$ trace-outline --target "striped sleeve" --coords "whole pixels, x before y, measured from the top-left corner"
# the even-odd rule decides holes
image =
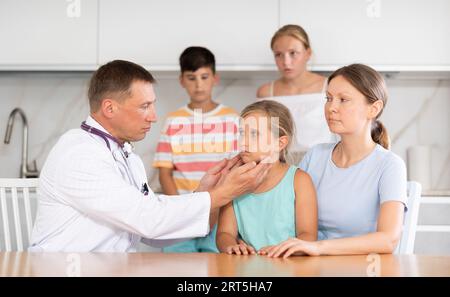
[[[171,143],[169,134],[167,133],[170,126],[170,116],[165,122],[164,126],[162,130],[157,146],[154,158],[153,164],[152,166],[156,168],[174,168],[173,160],[173,156]]]

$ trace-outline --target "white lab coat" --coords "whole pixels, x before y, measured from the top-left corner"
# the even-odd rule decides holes
[[[38,191],[38,208],[29,251],[93,252],[134,252],[141,237],[145,243],[158,247],[173,243],[171,239],[199,237],[206,236],[209,231],[210,195],[206,192],[175,196],[157,196],[149,188],[149,193],[146,197],[139,188],[148,181],[141,158],[132,153],[127,157],[128,166],[134,174],[127,173],[123,151],[115,142],[110,141],[111,152],[101,137],[89,133],[81,129],[73,129],[64,134],[50,152],[41,173]],[[106,132],[101,125],[89,116],[85,123]]]

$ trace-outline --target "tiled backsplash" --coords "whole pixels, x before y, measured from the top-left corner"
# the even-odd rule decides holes
[[[16,107],[22,108],[28,117],[29,127],[29,163],[37,159],[38,169],[42,168],[47,155],[61,134],[69,129],[78,127],[88,114],[88,107],[86,94],[88,81],[92,73],[84,72],[63,73],[53,72],[34,73],[30,72],[2,72],[0,76],[0,140],[4,138],[8,116],[11,110]],[[387,79],[390,97],[387,106],[381,119],[387,127],[393,142],[392,149],[406,161],[407,157],[406,152],[409,146],[424,145],[431,147],[431,184],[433,189],[450,189],[450,79],[410,78],[394,78]],[[144,160],[149,177],[154,173],[150,166],[163,120],[168,112],[187,102],[187,95],[179,85],[177,75],[156,75],[157,80],[156,91],[158,99],[157,108],[159,119],[145,139],[136,145],[136,150]],[[248,73],[234,76],[228,72],[215,89],[215,99],[238,110],[254,101],[257,87],[272,78],[276,78],[276,73],[268,74]],[[0,177],[18,177],[21,160],[21,144],[22,130],[20,120],[16,119],[10,145],[0,142]]]

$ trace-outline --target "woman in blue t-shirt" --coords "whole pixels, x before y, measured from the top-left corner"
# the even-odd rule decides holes
[[[389,150],[389,139],[386,129],[378,119],[386,105],[387,93],[384,80],[380,74],[368,66],[357,64],[353,64],[336,70],[329,78],[326,95],[325,114],[330,131],[340,135],[341,140],[336,143],[317,145],[310,149],[299,166],[310,175],[316,188],[318,204],[318,241],[306,241],[296,238],[289,239],[277,245],[265,248],[261,253],[272,257],[287,257],[291,255],[338,255],[380,253],[393,253],[401,235],[404,212],[406,208],[406,168],[402,159]]]

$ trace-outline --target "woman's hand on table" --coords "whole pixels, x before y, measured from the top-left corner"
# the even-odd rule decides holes
[[[300,255],[319,256],[320,254],[319,243],[316,241],[311,242],[302,240],[297,238],[291,238],[285,241],[284,241],[277,245],[264,247],[257,252],[261,255],[266,255],[269,257],[281,257],[286,258],[292,255]]]

